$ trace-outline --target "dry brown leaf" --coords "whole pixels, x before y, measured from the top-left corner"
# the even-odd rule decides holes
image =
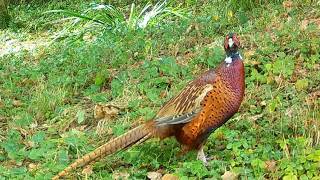
[[[320,29],[320,18],[316,18],[318,19],[305,19],[301,21],[300,28],[302,30],[306,30],[308,26],[308,25],[313,23],[317,25],[318,29]]]
[[[17,167],[18,166],[22,166],[23,164],[23,162],[16,162]]]
[[[117,180],[128,180],[130,175],[128,173],[124,172],[117,172],[112,175],[112,179]]]
[[[94,118],[96,119],[100,119],[104,118],[111,119],[117,116],[120,110],[120,108],[116,106],[112,105],[101,105],[99,104],[95,106],[94,111]]]
[[[83,36],[83,40],[88,42],[92,42],[96,41],[97,37],[92,35],[93,34],[87,33]]]
[[[185,33],[187,34],[191,33],[190,32],[194,27],[194,25],[192,23],[187,29]]]
[[[178,180],[180,179],[176,176],[172,174],[165,174],[162,178],[161,180]]]
[[[316,105],[317,101],[319,101],[320,97],[320,90],[313,92],[308,95],[305,99],[307,105],[311,106]]]
[[[81,126],[75,127],[76,130],[80,131],[84,131],[87,126],[88,125],[83,125]]]
[[[292,107],[291,107],[287,108],[287,109],[285,113],[285,115],[291,118],[292,116],[293,118],[293,111]]]
[[[244,56],[247,60],[248,59],[254,55],[255,54],[255,50],[249,50],[245,52],[244,51]]]
[[[283,7],[287,10],[291,10],[293,3],[291,0],[287,1],[284,1],[282,5],[283,5]]]
[[[33,163],[30,163],[28,166],[28,171],[33,171],[37,169],[38,167],[38,165]]]
[[[259,61],[251,60],[253,61],[249,61],[251,65],[252,64],[254,66],[260,65],[262,63]]]
[[[316,20],[315,18],[313,22],[318,26],[318,29],[320,29],[320,18],[317,18]]]
[[[25,137],[29,136],[30,133],[26,130],[20,127],[14,127],[15,130],[17,130]]]
[[[22,106],[22,102],[19,100],[13,100],[13,106],[16,107],[21,107]]]
[[[221,176],[222,180],[234,180],[238,179],[238,174],[235,173],[230,171],[225,171],[225,173]]]
[[[91,165],[87,165],[82,171],[82,174],[87,175],[91,175],[93,173],[92,166]]]
[[[162,174],[158,172],[149,172],[148,171],[147,176],[150,180],[161,180]]]
[[[164,98],[167,97],[167,92],[165,91],[161,91],[160,96],[160,98]]]
[[[307,20],[303,20],[300,25],[300,29],[302,30],[306,30],[309,23],[309,21]]]
[[[3,108],[4,106],[4,104],[2,100],[0,98],[0,108]]]
[[[116,107],[117,106],[108,105],[106,106],[104,106],[103,111],[105,112],[105,116],[114,117],[117,115],[118,115],[120,108]]]
[[[265,169],[270,172],[274,172],[276,169],[276,161],[274,160],[268,160],[270,161],[266,161],[265,164]]]
[[[36,147],[35,143],[32,141],[26,141],[24,144],[28,147],[34,148],[35,147]]]
[[[261,106],[265,107],[267,105],[266,101],[261,101],[260,104]]]
[[[252,121],[255,121],[264,116],[262,115],[264,114],[259,114],[255,115],[248,118]]]
[[[275,76],[274,81],[275,79],[275,81],[279,86],[281,84],[283,80],[281,76]]]
[[[94,118],[97,119],[102,119],[104,116],[103,108],[102,105],[96,105],[94,108]]]

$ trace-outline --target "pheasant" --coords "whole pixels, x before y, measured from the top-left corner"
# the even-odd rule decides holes
[[[168,101],[159,111],[153,120],[150,120],[145,123],[110,141],[72,163],[52,179],[59,179],[78,167],[86,165],[103,157],[109,155],[118,151],[143,142],[151,138],[158,138],[162,139],[174,136],[182,146],[181,154],[194,150],[198,150],[197,158],[206,164],[207,160],[203,151],[203,147],[209,135],[231,118],[238,110],[244,97],[245,83],[245,73],[242,58],[238,51],[240,45],[240,41],[235,33],[229,33],[224,40],[224,47],[226,54],[226,58],[215,69],[211,69],[204,73],[194,80],[189,83],[179,94]]]

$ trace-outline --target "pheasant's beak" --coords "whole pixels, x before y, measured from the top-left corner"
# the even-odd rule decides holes
[[[231,38],[229,38],[228,43],[229,48],[233,48],[232,47],[234,43],[233,39]]]

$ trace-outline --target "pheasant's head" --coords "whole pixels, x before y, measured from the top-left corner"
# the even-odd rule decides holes
[[[235,53],[237,52],[239,47],[240,47],[240,43],[239,39],[235,33],[229,33],[226,37],[224,43],[224,48],[228,55],[229,54]]]

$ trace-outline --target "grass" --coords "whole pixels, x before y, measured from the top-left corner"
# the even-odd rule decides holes
[[[238,113],[225,125],[213,133],[209,138],[205,151],[212,159],[207,170],[200,162],[195,160],[195,153],[190,153],[183,157],[176,157],[180,147],[174,140],[170,139],[164,141],[150,140],[143,144],[107,157],[94,164],[92,175],[87,168],[89,179],[129,177],[131,179],[145,179],[148,173],[157,171],[163,174],[174,174],[182,179],[220,178],[230,173],[242,179],[319,179],[320,155],[320,121],[319,100],[320,92],[319,55],[320,41],[317,35],[319,31],[319,4],[300,1],[282,3],[277,1],[267,4],[259,1],[255,6],[229,1],[229,6],[222,6],[220,1],[212,2],[181,2],[181,8],[189,11],[188,18],[170,16],[160,19],[144,29],[130,29],[123,25],[111,29],[99,27],[94,31],[85,30],[87,24],[80,22],[65,32],[65,27],[72,27],[69,22],[52,23],[65,15],[42,13],[55,9],[64,9],[69,11],[82,12],[91,6],[88,2],[75,3],[70,0],[58,3],[54,2],[13,6],[9,8],[14,18],[9,29],[1,31],[0,43],[5,44],[8,39],[16,39],[21,42],[42,40],[49,43],[31,51],[27,50],[1,56],[0,63],[0,175],[1,179],[48,179],[74,160],[134,126],[153,117],[162,104],[179,92],[187,82],[205,70],[216,66],[224,57],[222,43],[224,36],[227,32],[234,31],[240,35],[243,48],[242,53],[245,59],[246,77],[246,97]],[[128,17],[131,6],[120,2],[113,4]],[[87,177],[79,168],[72,176]],[[136,3],[137,8],[143,8],[146,3]],[[63,38],[56,38],[61,31],[65,33]],[[85,32],[78,36],[72,36],[74,32]]]

